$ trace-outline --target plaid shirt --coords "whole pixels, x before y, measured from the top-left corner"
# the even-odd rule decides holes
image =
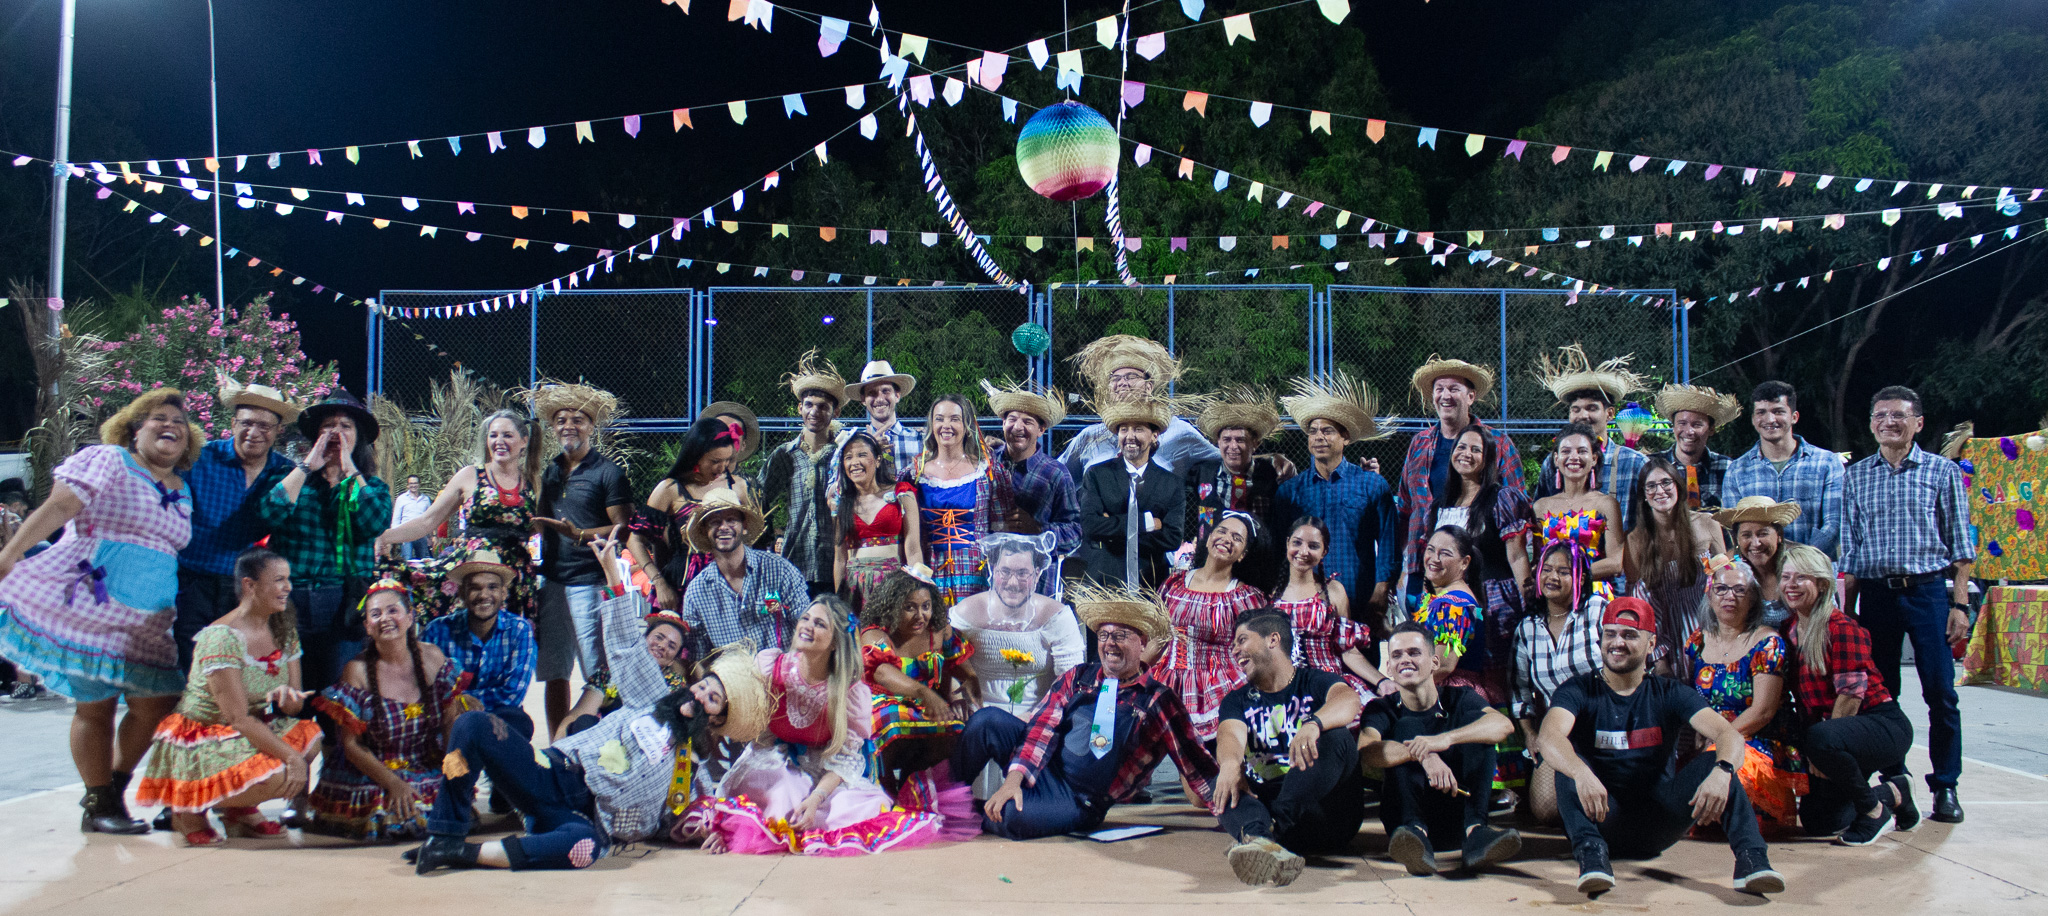
[[[763,514],[772,513],[777,503],[787,506],[788,522],[783,534],[782,555],[809,581],[828,581],[832,573],[836,524],[826,492],[837,449],[829,444],[814,455],[805,451],[801,433],[768,454],[760,494]]]
[[[1413,435],[1404,460],[1396,502],[1397,510],[1406,517],[1407,545],[1403,553],[1403,570],[1412,575],[1420,570],[1420,549],[1430,532],[1434,499],[1431,487],[1431,477],[1439,436],[1438,428],[1432,427]],[[1521,461],[1513,441],[1505,433],[1480,424],[1494,440],[1497,470],[1504,485],[1519,491],[1525,491]]]
[[[1197,736],[1178,694],[1146,673],[1120,682],[1118,706],[1128,708],[1137,718],[1132,745],[1126,748],[1108,791],[1113,802],[1125,801],[1146,783],[1162,755],[1171,758],[1200,804],[1207,806],[1218,771],[1216,761]],[[1103,680],[1100,665],[1088,662],[1066,671],[1040,700],[1031,717],[1026,738],[1009,767],[1022,770],[1034,785],[1056,753],[1061,734],[1070,727],[1085,727]]]
[[[192,539],[179,554],[180,566],[214,575],[231,575],[236,557],[269,532],[260,514],[259,500],[250,500],[250,494],[267,494],[294,466],[278,452],[269,452],[265,467],[251,484],[231,440],[208,441],[192,468],[181,473],[192,501]]]
[[[1614,442],[1610,436],[1605,446],[1599,474],[1601,491],[1613,497],[1619,505],[1621,513],[1621,531],[1626,533],[1632,526],[1632,496],[1635,485],[1646,465],[1647,457],[1642,452],[1626,445]],[[1540,467],[1536,499],[1561,492],[1552,456],[1546,456]]]
[[[1552,638],[1545,617],[1547,609],[1540,604],[1517,623],[1515,631],[1515,659],[1511,712],[1516,719],[1534,719],[1547,708],[1550,697],[1559,686],[1577,675],[1599,672],[1603,666],[1600,644],[1602,619],[1606,602],[1602,596],[1595,594],[1587,597],[1585,606],[1568,616],[1562,638]]]
[[[553,744],[551,749],[582,765],[583,779],[595,802],[600,828],[618,842],[637,842],[659,831],[677,766],[672,746],[664,753],[654,754],[632,728],[671,690],[644,643],[641,617],[650,609],[639,593],[629,590],[624,597],[609,598],[598,607],[608,669],[622,706],[592,727]]]
[[[489,636],[479,642],[470,628],[467,612],[448,614],[428,622],[423,628],[420,639],[437,647],[463,671],[473,677],[468,693],[489,709],[522,706],[534,676],[537,660],[537,650],[532,624],[518,615],[501,611]]]
[[[1795,502],[1801,506],[1801,515],[1785,527],[1786,538],[1815,547],[1833,557],[1838,555],[1842,518],[1844,468],[1838,456],[1796,437],[1797,449],[1781,473],[1761,453],[1761,443],[1728,464],[1722,492],[1723,505],[1732,506],[1745,496],[1762,495],[1780,502]]]
[[[1727,456],[1709,450],[1703,463],[1688,483],[1688,494],[1689,508],[1696,510],[1713,510],[1722,508],[1724,504],[1721,499],[1723,484],[1731,459]],[[1688,466],[1680,459],[1676,447],[1665,452],[1655,453],[1650,456],[1665,460],[1684,473],[1688,471]]]
[[[1317,516],[1328,525],[1331,535],[1323,565],[1328,576],[1341,580],[1353,601],[1363,602],[1374,584],[1394,580],[1397,571],[1402,532],[1391,488],[1383,476],[1345,461],[1327,479],[1312,465],[1280,485],[1274,501],[1273,518],[1282,520],[1273,525],[1276,530],[1307,514]],[[1361,578],[1369,561],[1373,578],[1362,583]]]
[[[1810,724],[1831,718],[1837,696],[1852,696],[1861,698],[1861,709],[1867,709],[1893,700],[1872,659],[1870,637],[1863,625],[1837,610],[1828,621],[1826,674],[1818,673],[1804,663],[1795,640],[1788,640],[1788,660],[1795,672],[1790,687],[1803,721]]]
[[[308,587],[336,586],[351,578],[369,578],[375,567],[374,541],[387,529],[391,513],[391,494],[384,481],[371,475],[344,480],[340,486],[330,486],[323,472],[309,474],[294,503],[287,500],[282,479],[261,499],[259,515],[271,530],[269,548],[290,562],[293,583]]]
[[[991,460],[1012,474],[1012,489],[1017,506],[1029,512],[1043,530],[1053,532],[1057,539],[1055,552],[1067,557],[1080,548],[1082,536],[1076,485],[1065,466],[1040,448],[1020,464],[1012,464],[1007,460],[1006,447],[999,443],[991,448]]]
[[[1846,519],[1841,531],[1843,573],[1861,578],[1924,574],[1944,569],[1956,562],[1975,559],[1968,496],[1960,466],[1950,460],[1923,450],[1915,443],[1896,470],[1878,453],[1847,467],[1844,484]]]
[[[707,658],[711,650],[748,638],[758,650],[786,648],[796,618],[807,608],[810,596],[807,582],[793,565],[775,553],[745,547],[747,564],[741,592],[736,595],[716,563],[705,566],[688,584],[682,599],[681,615],[689,629],[693,645],[692,658]]]

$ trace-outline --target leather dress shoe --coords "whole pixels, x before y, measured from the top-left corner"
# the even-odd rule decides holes
[[[1934,821],[1951,824],[1962,823],[1966,817],[1959,801],[1956,787],[1945,787],[1934,789],[1932,811],[1929,817]]]

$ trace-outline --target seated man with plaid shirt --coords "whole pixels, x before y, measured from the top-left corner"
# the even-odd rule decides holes
[[[985,803],[984,831],[1020,841],[1096,828],[1112,805],[1128,799],[1142,789],[1162,755],[1171,758],[1188,784],[1193,802],[1207,806],[1218,771],[1214,758],[1196,736],[1178,695],[1145,673],[1143,657],[1147,645],[1169,639],[1172,626],[1157,603],[1128,591],[1076,586],[1068,590],[1081,621],[1097,634],[1101,662],[1079,665],[1064,674],[1038,704],[1028,724],[1001,708],[985,707],[970,719],[954,753],[953,772],[969,780],[991,762],[1008,762],[1007,778]]]

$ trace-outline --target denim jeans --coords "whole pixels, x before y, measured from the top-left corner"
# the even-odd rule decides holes
[[[1934,771],[1925,778],[1930,789],[1953,788],[1959,780],[1961,761],[1960,715],[1957,694],[1953,685],[1955,664],[1947,637],[1950,592],[1939,577],[1903,590],[1892,590],[1876,579],[1858,580],[1858,618],[1871,637],[1872,658],[1890,693],[1900,700],[1900,674],[1904,638],[1912,641],[1921,694],[1928,708],[1928,748]],[[1886,777],[1906,773],[1902,762],[1885,770]]]
[[[1026,840],[1092,829],[1100,824],[1111,802],[1076,790],[1065,777],[1057,748],[1053,749],[1054,759],[1035,782],[1024,787],[1021,802],[1005,805],[1001,822],[983,816],[983,830],[988,833],[1014,840]],[[1007,711],[986,706],[971,717],[957,744],[953,765],[953,773],[978,774],[989,761],[1007,767],[1026,738],[1029,725]]]
[[[458,718],[451,730],[448,755],[443,765],[444,777],[449,775],[428,816],[428,830],[436,836],[466,837],[472,823],[476,781],[485,772],[528,820],[528,834],[503,841],[513,869],[545,869],[584,868],[603,855],[610,841],[597,830],[591,818],[592,798],[579,770],[566,758],[549,750],[547,767],[537,761],[535,748],[515,728],[491,713],[472,711]]]

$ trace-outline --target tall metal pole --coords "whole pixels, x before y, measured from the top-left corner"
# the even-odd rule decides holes
[[[72,87],[73,47],[75,34],[76,0],[61,0],[59,62],[56,89],[52,188],[51,233],[48,290],[48,305],[61,307],[63,301],[67,195],[70,167],[68,156]],[[53,315],[49,325],[49,336],[53,344],[60,338],[61,322]]]
[[[214,230],[214,253],[216,280],[216,303],[223,326],[227,319],[223,266],[224,262],[219,171],[223,166],[220,157],[217,81],[217,56],[215,48],[214,0],[207,0],[209,43],[209,63],[211,130],[211,155],[214,167],[212,195]],[[66,0],[67,5],[74,0]]]

